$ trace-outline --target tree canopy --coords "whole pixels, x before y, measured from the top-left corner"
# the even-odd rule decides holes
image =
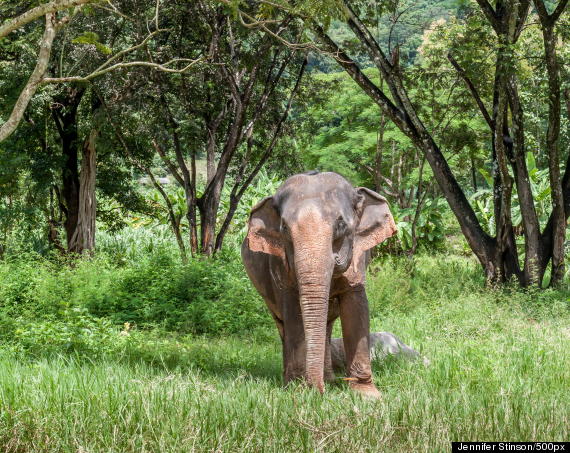
[[[11,237],[25,227],[61,253],[95,251],[97,228],[114,229],[138,222],[167,222],[185,260],[188,254],[212,254],[222,249],[227,232],[240,229],[233,218],[259,174],[279,178],[304,169],[334,170],[354,182],[382,192],[393,202],[401,231],[399,247],[413,253],[419,245],[443,242],[446,203],[490,282],[503,282],[515,277],[521,285],[540,284],[548,272],[553,284],[563,279],[566,220],[570,211],[570,175],[564,162],[568,159],[570,92],[568,86],[568,2],[495,1],[350,2],[342,0],[289,2],[285,0],[267,2],[119,0],[115,1],[63,0],[37,3],[3,2],[0,30],[0,133],[3,249],[10,248]]]

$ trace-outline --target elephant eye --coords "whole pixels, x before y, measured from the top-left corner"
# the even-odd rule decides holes
[[[343,218],[339,217],[337,220],[335,230],[335,235],[337,238],[342,236],[346,233],[347,229],[347,225]]]
[[[288,228],[286,224],[284,223],[282,223],[280,229],[283,234],[288,234]]]

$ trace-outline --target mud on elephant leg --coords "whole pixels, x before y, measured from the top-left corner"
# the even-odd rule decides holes
[[[344,346],[346,357],[346,369],[349,379],[350,387],[356,391],[368,397],[379,398],[380,394],[373,383],[369,347],[369,319],[368,304],[364,288],[365,287],[361,286],[342,295],[340,305],[340,314],[342,326]]]

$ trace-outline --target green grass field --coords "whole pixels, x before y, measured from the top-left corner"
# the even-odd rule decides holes
[[[204,451],[243,452],[449,451],[451,440],[510,441],[567,441],[570,437],[570,315],[566,291],[483,290],[477,266],[469,259],[452,256],[421,257],[412,263],[405,258],[387,260],[381,265],[375,265],[369,280],[373,330],[392,331],[431,360],[431,366],[395,360],[375,364],[375,379],[384,399],[370,402],[350,392],[341,378],[322,395],[300,385],[281,387],[281,356],[276,331],[263,334],[204,337],[136,329],[108,340],[122,346],[95,359],[84,353],[42,356],[23,354],[15,346],[5,346],[0,361],[0,446],[4,452],[175,452]]]

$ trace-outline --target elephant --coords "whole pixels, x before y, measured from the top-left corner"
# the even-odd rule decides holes
[[[282,342],[283,358],[283,377],[286,384],[295,379],[303,379],[322,394],[325,389],[325,381],[335,381],[331,357],[331,334],[334,321],[340,317],[347,362],[347,380],[352,389],[366,396],[377,398],[381,396],[373,382],[369,350],[369,312],[365,286],[365,272],[370,259],[370,249],[396,233],[396,227],[386,199],[372,190],[362,187],[355,188],[338,173],[313,171],[291,176],[279,187],[275,194],[262,200],[251,210],[247,235],[242,244],[242,257],[246,271],[254,286],[263,298],[275,322]]]
[[[417,360],[422,359],[424,365],[427,366],[431,363],[426,357],[421,357],[420,353],[402,342],[397,336],[389,332],[375,332],[369,334],[369,343],[371,360],[384,360],[388,355],[406,358],[412,360]],[[331,338],[331,356],[333,369],[341,371],[345,369],[345,356],[343,338]]]

